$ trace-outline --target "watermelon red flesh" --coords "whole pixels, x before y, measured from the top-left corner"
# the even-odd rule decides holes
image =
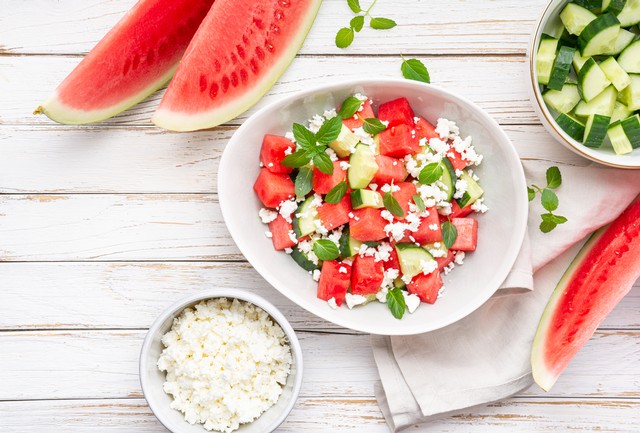
[[[533,344],[531,359],[534,380],[545,390],[549,390],[573,357],[593,334],[597,327],[630,290],[633,284],[640,276],[640,200],[635,200],[615,221],[595,232],[582,248],[559,282],[544,311]]]
[[[340,202],[336,204],[324,203],[317,207],[318,216],[323,226],[328,230],[333,230],[333,229],[349,222],[349,214],[352,210],[350,196],[346,193]]]
[[[268,224],[271,233],[271,237],[275,250],[282,250],[293,247],[297,243],[291,238],[290,234],[293,229],[292,224],[288,222],[280,215],[278,215],[277,218]]]
[[[417,194],[416,186],[410,182],[401,182],[396,184],[396,185],[400,190],[393,192],[392,195],[397,201],[404,213],[404,216],[395,218],[402,220],[408,215],[409,211],[409,207],[412,202],[413,204],[413,196]]]
[[[418,153],[420,150],[419,140],[411,126],[402,124],[387,129],[379,134],[380,150],[380,154],[397,158],[401,158],[407,155]]]
[[[322,266],[320,279],[318,283],[317,296],[320,300],[328,301],[332,298],[334,298],[338,307],[342,305],[351,281],[352,266],[335,261],[324,261]],[[344,271],[340,272],[342,268]]]
[[[357,112],[354,116],[343,120],[343,124],[352,130],[362,127],[364,123],[364,119],[370,118],[374,118],[375,114],[368,99],[362,103],[362,110]]]
[[[56,89],[54,95],[37,109],[35,113],[43,113],[56,122],[68,124],[83,124],[95,122],[114,116],[147,97],[170,79],[195,32],[213,4],[213,0],[140,0],[98,43]]]
[[[444,257],[440,257],[436,258],[435,259],[438,265],[438,270],[441,271],[451,263],[453,262],[455,258],[455,254],[452,250],[448,250],[447,253],[448,254]]]
[[[315,167],[313,168],[312,184],[313,190],[319,194],[326,194],[335,186],[346,179],[347,172],[340,165],[340,161],[334,161],[333,164],[334,169],[332,174],[326,174],[322,172]]]
[[[440,219],[436,207],[427,208],[429,215],[423,218],[419,226],[418,231],[414,232],[406,232],[406,236],[411,235],[419,244],[424,244],[442,241],[443,237],[440,223]],[[404,242],[408,240],[401,240]]]
[[[391,244],[392,248],[391,250],[389,259],[385,262],[383,262],[383,266],[385,270],[392,269],[394,269],[399,270],[400,268],[399,260],[396,249],[395,248],[395,244]]]
[[[281,136],[266,134],[264,137],[260,154],[260,160],[264,167],[273,173],[291,173],[292,169],[281,164],[282,160],[286,157],[288,149],[291,152],[295,151],[295,144],[286,138]]]
[[[456,200],[452,200],[451,205],[451,214],[447,217],[452,218],[461,218],[465,217],[473,212],[472,205],[468,205],[461,209]],[[445,220],[449,219],[446,217],[444,217],[444,221]]]
[[[468,161],[462,159],[462,157],[460,153],[455,150],[456,149],[451,148],[449,152],[447,154],[449,160],[455,171],[456,170],[462,170],[467,167],[468,163]]]
[[[372,182],[381,185],[401,182],[405,180],[407,176],[407,172],[404,165],[404,162],[398,159],[382,155],[376,155],[375,159],[378,169],[374,176]]]
[[[364,242],[373,241],[378,241],[384,239],[387,235],[383,228],[389,223],[381,215],[380,210],[373,208],[364,208],[353,211],[353,218],[351,218],[349,224],[351,237]]]
[[[378,117],[381,121],[385,121],[389,122],[388,127],[390,128],[395,126],[404,124],[413,128],[414,124],[414,113],[407,99],[403,97],[381,104],[378,109]]]
[[[420,116],[417,117],[418,121],[415,124],[415,129],[419,138],[424,138],[428,140],[432,138],[438,138],[440,137],[438,133],[437,134],[433,125]]]
[[[236,117],[257,102],[275,82],[293,59],[301,46],[316,16],[321,0],[294,1],[289,0],[217,0],[212,7],[193,38],[152,120],[157,125],[170,130],[187,131],[214,127]]]
[[[475,251],[477,243],[477,237],[478,225],[477,220],[470,218],[453,218],[451,221],[456,228],[458,233],[455,241],[451,247],[452,250],[469,251]]]
[[[271,208],[276,208],[280,203],[293,197],[295,193],[295,187],[293,182],[287,174],[280,174],[272,173],[265,168],[262,168],[259,175],[254,184],[254,190],[259,198],[266,207]]]
[[[422,302],[433,304],[436,302],[439,290],[443,285],[442,279],[438,270],[426,275],[420,274],[414,277],[407,286],[407,289],[410,294],[416,294]]]
[[[384,279],[384,267],[382,261],[376,262],[373,256],[362,256],[356,255],[353,265],[351,280],[351,291],[353,294],[364,295],[376,294],[378,291]]]

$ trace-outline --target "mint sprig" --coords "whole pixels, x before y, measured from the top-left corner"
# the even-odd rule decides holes
[[[540,215],[542,220],[539,226],[541,232],[548,233],[555,229],[559,224],[563,224],[567,222],[567,218],[553,213],[559,207],[559,200],[557,194],[553,190],[561,186],[562,182],[562,177],[558,167],[552,166],[546,170],[546,179],[547,185],[542,188],[534,184],[527,188],[528,200],[533,202],[538,192],[541,197],[541,203],[543,207],[547,212]]]
[[[387,129],[387,126],[378,119],[376,118],[365,118],[363,124],[363,129],[367,134],[375,135]]]
[[[315,134],[301,124],[294,123],[292,130],[298,149],[292,154],[286,156],[282,161],[282,165],[292,168],[299,168],[305,166],[312,160],[314,164],[321,172],[327,174],[333,174],[334,166],[329,156],[326,152],[328,145],[337,139],[342,127],[342,119],[339,115],[328,120],[327,119]]]
[[[343,119],[348,119],[354,116],[358,111],[363,102],[363,101],[359,99],[354,96],[351,96],[346,99],[343,102],[338,113]]]
[[[295,179],[295,193],[297,198],[303,198],[311,191],[312,187],[312,180],[313,170],[308,167],[301,167],[298,172]]]
[[[347,189],[347,185],[345,181],[342,181],[335,186],[326,194],[325,198],[325,202],[331,204],[336,204],[342,201],[343,198],[346,193]]]
[[[383,197],[383,203],[386,209],[392,214],[397,217],[401,218],[405,216],[404,210],[402,208],[399,204],[397,200],[390,191],[385,193]]]
[[[321,239],[315,241],[313,245],[313,250],[316,255],[320,260],[324,261],[328,261],[336,259],[339,255],[339,249],[333,241],[326,239]]]
[[[383,17],[374,17],[369,13],[378,0],[374,0],[367,10],[363,10],[360,4],[359,0],[347,0],[347,4],[353,13],[358,14],[350,20],[349,27],[342,27],[337,33],[335,39],[335,43],[338,48],[346,48],[353,43],[356,33],[360,32],[363,28],[365,23],[365,19],[369,17],[369,27],[375,30],[386,30],[394,27],[398,24],[394,20]]]

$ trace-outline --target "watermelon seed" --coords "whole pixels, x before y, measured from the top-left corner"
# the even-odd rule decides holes
[[[284,17],[284,13],[282,10],[278,9],[276,9],[274,13],[274,18],[278,21],[282,20]]]
[[[222,89],[223,93],[226,93],[228,90],[230,82],[229,78],[225,75],[222,78]]]
[[[205,75],[201,73],[200,78],[200,91],[203,92],[207,89],[207,79]]]
[[[216,72],[220,72],[221,68],[221,66],[220,62],[216,59],[214,62],[214,65]]]
[[[238,60],[236,55],[233,53],[231,53],[231,61],[233,65],[237,64]]]
[[[233,87],[237,87],[237,86],[239,82],[238,76],[236,72],[234,70],[231,75],[231,83]]]
[[[218,84],[214,82],[215,83],[212,83],[209,93],[209,95],[211,99],[215,99],[215,98],[217,95],[219,88]]]
[[[259,47],[256,47],[255,50],[256,56],[257,56],[259,60],[263,60],[265,56],[265,54],[263,50]]]
[[[242,40],[243,38],[243,42],[246,46],[247,45],[249,44],[249,40],[247,36],[245,35],[243,35]]]
[[[280,27],[275,24],[271,24],[270,29],[270,33],[279,34],[280,32]]]
[[[250,68],[252,72],[257,74],[259,69],[258,68],[257,63],[255,59],[256,58],[252,58],[250,62]]]
[[[245,57],[245,52],[244,48],[240,45],[237,45],[237,47],[238,56],[242,59],[246,58]]]
[[[266,42],[265,40],[265,46],[269,52],[273,52],[274,51],[274,47],[268,39]]]
[[[248,79],[248,74],[246,70],[245,69],[241,69],[240,72],[240,78],[242,83],[245,84],[247,83]]]
[[[286,8],[290,7],[291,3],[290,0],[280,0],[279,3],[282,7]]]
[[[264,28],[264,24],[261,19],[254,18],[253,21],[254,25],[259,29],[262,30]]]

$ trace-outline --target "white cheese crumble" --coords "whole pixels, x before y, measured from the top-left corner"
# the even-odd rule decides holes
[[[261,208],[259,212],[259,216],[261,219],[262,223],[268,224],[269,223],[273,221],[277,218],[278,214],[277,212],[265,208]]]
[[[295,212],[298,207],[297,201],[293,200],[289,200],[281,202],[278,207],[280,215],[289,223],[293,222],[292,221],[291,215]]]
[[[335,310],[336,308],[337,310],[338,306],[334,297],[331,297],[327,302],[330,307]]]
[[[475,212],[484,213],[488,211],[488,207],[484,204],[484,198],[480,198],[482,199],[479,199],[471,205],[471,209],[475,211]]]
[[[407,309],[411,314],[414,313],[419,306],[421,302],[420,298],[417,295],[413,294],[408,294],[407,292],[403,291],[402,292],[405,302]]]
[[[347,293],[345,296],[345,302],[346,302],[349,309],[354,309],[352,308],[358,305],[361,305],[367,302],[367,298],[364,296],[356,294]]]
[[[183,413],[186,421],[192,424],[201,423],[206,430],[215,430],[227,433],[239,428],[241,424],[253,421],[274,404],[278,399],[289,374],[292,362],[291,351],[282,328],[272,320],[264,310],[246,302],[218,298],[200,302],[193,308],[186,308],[174,321],[171,329],[161,339],[165,347],[157,362],[158,370],[166,372],[165,392],[174,397],[170,407]]]
[[[272,232],[268,231],[265,231],[265,236],[268,238],[272,238],[273,236]]]
[[[314,281],[319,281],[321,275],[321,271],[317,269],[315,271],[314,269],[312,276]]]
[[[351,166],[348,162],[344,161],[340,161],[339,166],[340,164],[341,169],[346,170],[350,168]]]

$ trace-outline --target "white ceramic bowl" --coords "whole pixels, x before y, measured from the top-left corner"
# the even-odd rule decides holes
[[[521,164],[511,142],[496,122],[473,103],[446,90],[414,81],[393,79],[371,79],[325,85],[294,94],[263,108],[248,119],[235,133],[226,148],[220,164],[218,184],[220,202],[225,222],[234,240],[250,263],[274,287],[297,304],[320,317],[341,326],[369,333],[387,335],[409,335],[435,330],[461,319],[480,307],[500,286],[514,262],[524,237],[527,214],[526,186]],[[435,123],[440,116],[457,122],[463,135],[472,135],[477,150],[484,155],[484,161],[477,169],[490,211],[479,216],[479,238],[477,252],[467,255],[464,265],[445,276],[445,294],[433,305],[423,304],[412,314],[405,314],[402,320],[395,319],[384,305],[376,302],[350,310],[345,305],[333,311],[327,303],[316,298],[317,283],[286,254],[274,250],[270,239],[265,236],[266,226],[261,223],[258,214],[261,204],[253,191],[253,184],[259,172],[259,153],[264,133],[283,134],[291,129],[293,121],[303,123],[313,115],[335,107],[357,91],[372,98],[375,104],[403,96],[408,98],[416,113]]]
[[[554,116],[547,107],[542,97],[541,89],[538,80],[535,66],[540,38],[543,33],[555,35],[563,28],[558,14],[570,0],[551,0],[544,10],[534,29],[531,42],[528,49],[528,72],[530,80],[529,87],[531,91],[531,99],[535,109],[542,123],[555,140],[570,150],[593,161],[606,165],[619,168],[640,169],[640,148],[624,155],[616,155],[610,144],[606,143],[600,148],[589,148],[571,137],[556,124]]]
[[[203,300],[224,297],[230,299],[234,298],[251,303],[265,310],[281,327],[287,336],[291,349],[293,360],[290,373],[282,393],[276,404],[251,423],[241,425],[237,433],[269,433],[275,430],[286,418],[292,409],[298,397],[302,383],[303,369],[303,362],[301,348],[294,331],[284,316],[270,303],[261,297],[243,290],[233,289],[211,289],[183,298],[169,307],[154,321],[147,334],[141,350],[139,365],[140,382],[145,397],[151,410],[162,424],[173,433],[203,433],[207,432],[201,424],[188,424],[180,411],[169,408],[173,398],[164,392],[165,373],[159,371],[156,364],[164,347],[161,341],[162,336],[171,328],[174,319],[186,308],[194,305]]]

